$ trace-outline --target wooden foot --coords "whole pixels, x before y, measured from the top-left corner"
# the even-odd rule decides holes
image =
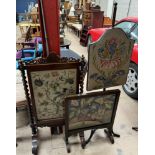
[[[70,153],[71,152],[70,145],[68,144],[66,144],[67,149],[67,153]]]
[[[114,137],[118,137],[119,139],[120,135],[115,133],[114,133],[113,129],[105,129],[104,131],[107,135],[110,140],[111,143],[114,144]]]
[[[65,139],[66,145],[67,153],[70,153],[71,152],[70,145],[68,141],[68,138]]]
[[[111,132],[107,129],[104,130],[104,131],[107,135],[111,143],[114,144],[114,138],[113,137],[112,132]]]
[[[84,138],[81,138],[81,145],[82,149],[85,149],[85,145],[86,146]]]
[[[138,127],[132,127],[133,130],[138,131]]]
[[[37,138],[38,136],[37,135],[33,135],[32,138],[32,153],[33,155],[37,155],[38,151],[38,142]]]
[[[114,137],[118,137],[119,139],[120,135],[115,133],[114,133],[113,129],[112,132],[112,133]]]

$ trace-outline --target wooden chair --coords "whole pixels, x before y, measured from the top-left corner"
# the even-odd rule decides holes
[[[63,131],[62,127],[65,123],[64,116],[64,108],[63,104],[64,100],[64,96],[71,94],[76,94],[83,93],[84,68],[85,64],[84,57],[77,60],[73,58],[61,58],[53,53],[46,58],[41,58],[34,60],[30,62],[26,62],[20,61],[20,68],[22,75],[26,98],[28,105],[29,112],[30,118],[30,124],[32,131],[32,153],[37,155],[38,145],[38,127],[44,127],[46,126],[51,128],[51,134],[55,133],[54,129],[58,129],[61,134]],[[25,72],[28,74],[26,78]]]

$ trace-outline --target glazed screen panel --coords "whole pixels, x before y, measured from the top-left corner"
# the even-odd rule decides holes
[[[69,130],[70,130],[89,127],[93,126],[100,125],[108,123],[111,123],[112,116],[115,102],[116,98],[116,95],[114,94],[110,94],[106,95],[96,95],[91,97],[89,96],[83,97],[85,98],[72,99],[68,101],[68,126]]]

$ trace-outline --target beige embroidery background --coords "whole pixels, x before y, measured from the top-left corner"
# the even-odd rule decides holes
[[[94,89],[98,89],[110,87],[120,85],[122,85],[126,83],[127,75],[128,74],[130,58],[133,46],[133,41],[127,38],[127,37],[124,31],[118,28],[114,28],[116,29],[111,29],[106,31],[106,32],[100,39],[100,40],[96,42],[89,45],[88,56],[89,64],[88,62],[89,71],[88,69],[87,86],[87,90],[89,91]]]
[[[95,96],[83,98],[75,100],[75,99],[69,101],[69,108],[68,106],[69,112],[69,128],[70,130],[73,129],[83,128],[93,126],[99,125],[107,123],[110,123],[111,121],[112,114],[116,96],[112,94],[104,96]]]
[[[76,69],[65,69],[63,70],[55,70],[43,71],[39,71],[31,72],[32,86],[33,89],[35,102],[37,115],[38,120],[48,119],[61,118],[63,117],[64,112],[62,104],[63,104],[63,99],[65,95],[72,94],[76,94],[77,84],[77,73]]]

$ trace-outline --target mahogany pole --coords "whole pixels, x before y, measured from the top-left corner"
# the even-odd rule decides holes
[[[115,1],[114,6],[113,14],[112,23],[112,27],[114,27],[116,16],[117,7],[117,3]]]
[[[38,0],[39,10],[40,25],[41,29],[41,34],[43,45],[43,57],[47,57],[51,52],[55,52],[58,55],[60,55],[60,45],[59,22],[59,1],[57,0],[42,0],[42,2],[41,4],[41,0]],[[49,53],[48,51],[47,49],[49,49]]]
[[[46,26],[44,16],[43,4],[42,0],[40,0],[40,8],[42,16],[43,32],[44,32],[45,42],[46,43],[45,46],[47,55],[49,55],[49,52],[48,41],[46,29]]]

